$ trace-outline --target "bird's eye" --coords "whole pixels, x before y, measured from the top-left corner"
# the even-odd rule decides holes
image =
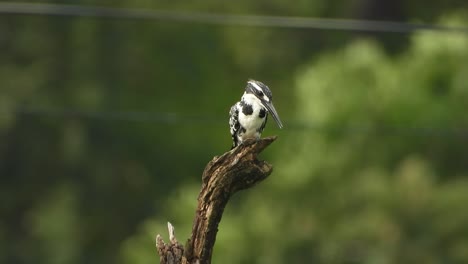
[[[263,95],[264,95],[262,91],[258,91],[257,89],[257,95],[261,97],[263,97]]]

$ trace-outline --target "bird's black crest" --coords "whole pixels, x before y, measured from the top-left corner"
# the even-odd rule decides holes
[[[262,82],[251,79],[247,82],[247,85],[245,90],[248,91],[252,91],[253,94],[256,89],[257,88],[254,88],[252,83],[254,83],[261,88],[263,92],[268,98],[272,99],[272,93],[268,86],[263,83]]]

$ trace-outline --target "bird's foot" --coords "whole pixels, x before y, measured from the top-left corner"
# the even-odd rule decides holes
[[[241,144],[246,145],[250,145],[255,143],[259,141],[261,139],[259,138],[247,138],[249,139],[245,139],[244,142],[243,140]]]

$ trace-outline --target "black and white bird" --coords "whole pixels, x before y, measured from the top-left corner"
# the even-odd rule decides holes
[[[245,91],[240,101],[233,105],[230,110],[230,118],[229,122],[230,126],[230,131],[232,136],[233,142],[232,148],[234,148],[247,139],[251,138],[255,139],[259,139],[267,121],[268,113],[270,113],[276,122],[279,128],[283,128],[283,125],[272,102],[272,94],[269,88],[261,82],[253,80],[248,80]]]

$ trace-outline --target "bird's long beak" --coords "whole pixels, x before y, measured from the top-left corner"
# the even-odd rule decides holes
[[[273,118],[277,124],[280,129],[283,128],[283,125],[278,115],[274,106],[271,102],[269,102],[262,100],[262,103],[267,109],[271,114]]]

